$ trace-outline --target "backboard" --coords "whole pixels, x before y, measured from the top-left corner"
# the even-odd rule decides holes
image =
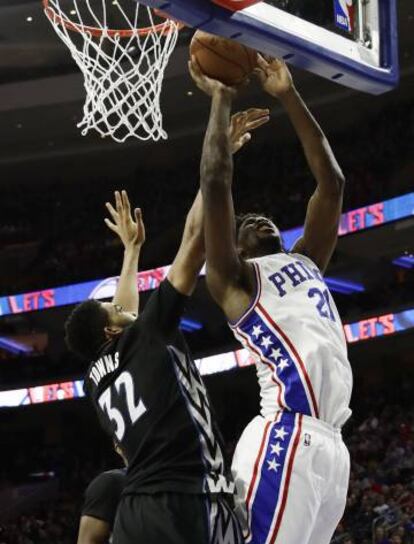
[[[192,27],[236,40],[269,55],[281,57],[294,65],[351,88],[373,94],[381,94],[396,87],[399,79],[398,42],[396,0],[279,0],[140,0],[144,4],[160,10]]]

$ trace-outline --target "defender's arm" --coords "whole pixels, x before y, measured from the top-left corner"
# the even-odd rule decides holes
[[[109,523],[91,516],[83,515],[81,518],[80,523],[77,544],[107,544],[109,541],[111,533],[111,529]]]
[[[194,291],[199,273],[204,263],[205,255],[203,229],[203,204],[201,192],[199,191],[187,216],[182,240],[179,249],[167,276],[169,281],[179,293],[189,296]]]
[[[142,213],[140,209],[134,209],[134,220],[132,217],[130,204],[127,193],[123,190],[120,194],[117,190],[115,193],[115,209],[110,203],[106,203],[107,208],[112,217],[113,221],[106,218],[105,222],[108,227],[119,236],[124,246],[124,255],[121,273],[118,282],[116,291],[113,300],[113,304],[119,304],[126,311],[138,314],[139,302],[139,294],[137,284],[137,271],[140,253],[143,244],[145,240],[145,230],[142,218]]]
[[[285,63],[278,60],[267,62],[260,56],[258,74],[266,91],[272,95],[278,97],[288,114],[303,147],[306,158],[311,171],[317,182],[317,187],[308,204],[303,237],[295,245],[293,250],[308,255],[318,266],[322,271],[326,269],[336,244],[342,204],[345,181],[342,171],[337,162],[329,143],[322,130],[308,109],[294,86],[291,75]]]

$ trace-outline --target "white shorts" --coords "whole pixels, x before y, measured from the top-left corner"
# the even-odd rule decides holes
[[[340,431],[314,418],[288,412],[279,412],[274,421],[269,421],[260,416],[255,417],[245,429],[239,441],[234,455],[232,469],[237,488],[236,511],[243,528],[246,543],[257,544],[328,544],[344,512],[349,481],[350,463],[349,453],[342,439]]]

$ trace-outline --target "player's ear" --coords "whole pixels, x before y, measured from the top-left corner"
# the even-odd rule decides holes
[[[115,338],[121,334],[122,333],[122,329],[120,327],[114,326],[106,326],[104,329],[105,335],[108,340],[111,340]]]
[[[239,246],[237,249],[237,252],[240,258],[244,260],[245,259],[247,258],[247,255],[244,249]]]

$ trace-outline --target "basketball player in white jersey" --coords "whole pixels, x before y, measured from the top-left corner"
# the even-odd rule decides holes
[[[204,76],[193,58],[189,68],[197,85],[212,98],[210,118],[205,138],[201,166],[201,185],[205,214],[204,224],[207,261],[207,282],[212,295],[223,310],[235,335],[255,357],[261,396],[261,415],[252,420],[240,438],[233,461],[233,468],[238,494],[237,510],[244,528],[246,542],[256,544],[328,544],[344,511],[349,475],[349,453],[342,440],[340,429],[350,415],[349,404],[352,386],[352,376],[342,324],[333,300],[322,277],[336,244],[344,187],[344,177],[324,134],[295,89],[290,72],[283,62],[276,60],[268,62],[260,57],[257,73],[266,92],[279,99],[285,109],[302,144],[309,167],[318,185],[308,204],[304,233],[289,252],[284,249],[279,230],[270,219],[253,214],[245,216],[237,226],[232,199],[233,164],[227,129],[235,90]],[[260,191],[260,179],[252,190]]]

